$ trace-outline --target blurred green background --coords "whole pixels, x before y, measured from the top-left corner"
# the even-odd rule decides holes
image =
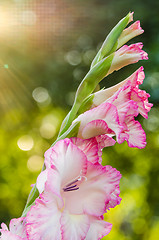
[[[144,65],[146,77],[142,87],[151,94],[150,102],[155,105],[149,114],[149,120],[144,120],[141,116],[139,120],[147,134],[147,146],[143,150],[129,148],[126,143],[104,149],[103,163],[111,165],[119,170],[123,176],[120,183],[122,201],[120,205],[105,214],[106,221],[113,223],[112,231],[105,239],[118,240],[157,240],[159,235],[159,124],[159,110],[158,106],[159,96],[159,1],[119,0],[78,0],[0,0],[0,222],[9,222],[11,218],[20,217],[33,182],[34,184],[42,166],[44,153],[56,138],[61,123],[72,104],[75,91],[82,79],[88,71],[92,60],[105,37],[118,21],[130,11],[134,11],[134,21],[141,19],[141,25],[145,32],[142,36],[137,37],[133,42],[142,41],[144,45],[144,49],[149,55],[149,60],[129,66],[113,74],[102,82],[100,86],[109,86],[126,78],[136,70],[139,66]]]

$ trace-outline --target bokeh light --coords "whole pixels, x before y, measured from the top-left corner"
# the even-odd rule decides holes
[[[40,132],[41,136],[47,139],[50,139],[54,137],[56,133],[56,129],[55,125],[52,124],[52,123],[45,121],[44,120],[40,128]]]
[[[20,137],[17,142],[19,148],[24,151],[28,151],[32,149],[34,145],[34,142],[32,137],[28,135],[23,135],[25,136]]]
[[[39,87],[35,89],[34,90],[32,94],[33,97],[35,101],[38,101],[36,102],[40,103],[50,102],[50,97],[48,92],[47,89],[46,89],[42,87]]]
[[[81,63],[81,56],[79,52],[74,50],[69,52],[68,52],[65,57],[66,61],[71,65],[77,65]]]
[[[44,162],[44,158],[41,158],[43,157],[36,155],[34,155],[30,157],[27,162],[27,169],[28,167],[29,171],[34,172],[39,172],[42,168]]]

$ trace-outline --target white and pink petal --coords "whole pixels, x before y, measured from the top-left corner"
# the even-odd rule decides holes
[[[127,126],[129,130],[127,133],[128,133],[129,137],[127,141],[128,142],[128,146],[131,147],[144,148],[146,145],[146,135],[140,123],[132,118],[131,118],[127,120]]]
[[[119,187],[118,185],[115,189],[110,195],[108,199],[108,202],[106,204],[106,209],[109,210],[111,209],[109,208],[113,208],[117,205],[119,205],[122,199],[123,198],[119,197],[120,192]]]
[[[101,119],[96,119],[98,120],[94,120],[88,123],[83,129],[82,133],[82,137],[86,139],[90,138],[104,134],[114,134],[114,132],[110,129],[105,121]]]
[[[37,178],[36,186],[40,194],[44,191],[45,187],[45,184],[47,180],[48,172],[48,168],[46,169],[39,174]]]
[[[25,240],[26,238],[25,239],[20,237],[20,236],[17,235],[12,233],[9,231],[1,230],[1,234],[0,239],[3,240]]]
[[[89,216],[84,214],[82,215],[77,215],[69,214],[69,212],[68,211],[64,211],[62,214],[61,221],[60,219],[61,226],[62,240],[84,240],[90,227],[90,225]]]
[[[144,31],[140,26],[140,21],[137,21],[135,22],[128,27],[129,28],[124,29],[118,40],[118,44],[117,48],[119,48],[120,47],[131,39],[143,33]]]
[[[150,108],[154,105],[148,102],[148,98],[151,96],[143,90],[141,90],[136,87],[137,88],[134,88],[131,95],[131,99],[135,101],[138,105],[139,109],[139,113],[145,118],[148,118],[148,112],[152,109]]]
[[[16,234],[21,237],[24,238],[26,237],[26,233],[25,229],[26,221],[25,217],[20,217],[22,218],[13,219],[10,221],[9,228],[12,233]]]
[[[148,118],[148,112],[146,108],[145,107],[144,101],[143,101],[142,97],[139,96],[138,91],[134,91],[136,90],[134,88],[131,93],[131,99],[136,102],[138,106],[138,110],[141,115],[145,118]]]
[[[57,206],[56,198],[53,193],[51,193],[48,188],[47,191],[45,188],[45,193],[44,193],[40,195],[41,199],[36,199],[35,205],[31,207],[30,211],[27,214],[26,220],[27,222],[26,226],[27,236],[28,239],[31,240],[43,239],[44,240],[61,239],[61,232],[60,227],[61,227],[60,223],[61,213],[60,209],[58,209],[58,204]]]
[[[57,172],[59,175],[59,179],[61,183],[62,187],[75,179],[82,174],[84,175],[86,173],[87,169],[87,160],[86,156],[83,151],[78,148],[77,146],[72,143],[70,139],[63,139],[65,140],[61,140],[54,145],[51,149],[53,149],[52,153],[54,154],[52,155],[44,155],[46,156],[45,161],[49,162],[50,160],[52,161],[53,171]]]
[[[109,195],[115,190],[118,185],[119,187],[119,182],[121,177],[120,173],[115,169],[114,169],[109,166],[103,167],[99,164],[93,164],[89,163],[85,181],[82,182],[77,191],[73,191],[69,193],[66,192],[63,196],[65,199],[65,205],[67,209],[68,209],[70,213],[82,214],[83,213],[95,216],[98,216],[103,215],[106,209],[106,203]]]
[[[106,134],[98,136],[97,135],[96,139],[99,145],[99,149],[101,149],[100,153],[102,156],[102,149],[106,147],[113,146],[116,142],[114,139]]]
[[[94,98],[93,99],[93,103],[92,107],[95,107],[101,104],[112,97],[113,95],[113,100],[117,98],[118,97],[118,93],[117,93],[119,89],[124,87],[129,81],[132,88],[136,87],[141,84],[142,84],[145,77],[144,70],[143,72],[143,67],[141,67],[130,76],[126,79],[119,83],[109,88],[105,89],[103,89],[93,94]],[[129,98],[130,100],[130,97]]]
[[[108,124],[108,128],[110,129],[116,133],[117,136],[122,130],[123,129],[119,121],[119,119],[117,109],[113,104],[105,102],[97,107],[94,108],[78,116],[78,118],[73,121],[75,122],[79,121],[80,123],[79,131],[78,133],[78,137],[82,138],[87,138],[91,135],[89,135],[87,136],[86,132],[87,124],[95,120],[104,120],[106,123],[105,127],[103,123],[104,122],[100,122],[100,134],[105,134],[106,128],[106,127]],[[97,136],[98,132],[99,134],[99,129],[97,129],[97,133],[95,130],[94,132],[94,136]],[[83,136],[83,131],[85,127],[84,136],[84,137]],[[94,122],[96,125],[96,121]],[[103,128],[103,133],[102,131]]]
[[[1,226],[2,229],[0,229],[1,235],[0,239],[1,238],[3,240],[23,240],[27,239],[26,236],[26,231],[25,224],[26,226],[26,221],[24,217],[20,217],[22,218],[13,219],[11,220],[9,226],[9,230],[8,227],[7,228],[6,224],[2,223]]]
[[[75,145],[83,151],[87,158],[87,160],[95,164],[95,163],[99,162],[101,157],[102,151],[101,146],[99,146],[99,144],[95,137],[94,138],[86,139],[82,139],[74,137],[70,139],[74,145]]]
[[[99,240],[103,238],[104,236],[108,235],[111,230],[112,226],[112,224],[104,221],[99,217],[90,217],[90,227],[86,237],[85,240]]]
[[[142,50],[143,44],[141,43],[135,43],[137,44],[132,44],[129,46],[125,45],[120,48],[120,49],[116,51],[114,57],[112,61],[112,64],[107,74],[108,75],[112,73],[114,71],[116,71],[120,69],[125,66],[138,62],[140,60],[147,60],[148,58],[148,54],[144,51]]]

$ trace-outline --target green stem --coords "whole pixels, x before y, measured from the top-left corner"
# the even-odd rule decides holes
[[[114,53],[103,59],[98,63],[91,69],[89,71],[79,86],[77,90],[74,103],[72,108],[68,115],[66,117],[62,124],[62,128],[63,127],[60,131],[59,136],[61,136],[70,126],[75,118],[78,111],[83,102],[94,90],[98,84],[107,74],[111,66],[113,58],[114,58]]]

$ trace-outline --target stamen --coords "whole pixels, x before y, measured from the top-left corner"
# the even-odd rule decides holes
[[[72,186],[68,186],[67,188],[67,186],[63,188],[63,190],[67,190],[75,187],[78,185],[74,185]]]
[[[80,182],[87,181],[87,177],[86,177],[82,175],[82,171],[81,170],[80,174],[76,180],[74,180],[65,186],[63,189],[64,192],[72,191],[80,189],[79,188],[78,186],[82,183]]]
[[[76,188],[64,189],[63,188],[64,192],[67,191],[71,191],[78,190],[80,188],[78,187]]]
[[[77,180],[79,179],[75,180],[65,186],[67,187],[79,181]]]
[[[74,183],[76,183],[80,180],[77,179],[73,181],[66,185],[63,189],[64,192],[77,190],[80,188],[76,186],[78,185]]]

